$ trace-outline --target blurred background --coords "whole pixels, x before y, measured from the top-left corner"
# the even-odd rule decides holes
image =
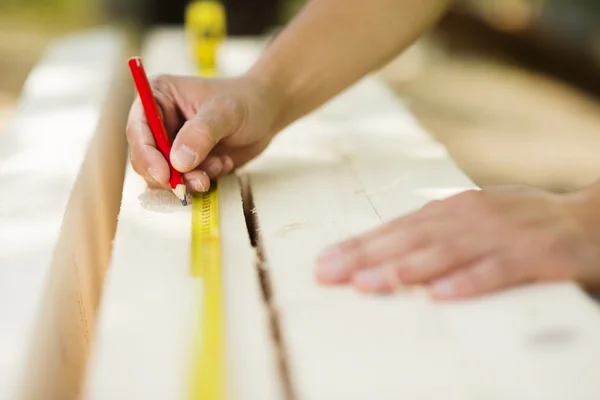
[[[411,108],[421,123],[446,145],[461,167],[480,185],[514,182],[527,183],[558,191],[571,190],[596,180],[600,175],[600,69],[600,0],[459,0],[440,24],[425,37],[381,71],[381,75]],[[122,25],[138,34],[156,24],[182,24],[185,0],[0,0],[0,134],[18,99],[20,89],[28,73],[50,40],[68,32],[109,23]],[[227,8],[229,35],[253,35],[267,33],[284,25],[303,5],[304,0],[222,0]]]

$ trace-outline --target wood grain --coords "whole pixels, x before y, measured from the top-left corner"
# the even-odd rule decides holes
[[[118,66],[126,50],[127,42],[122,32],[108,28],[63,37],[53,42],[27,79],[18,107],[0,143],[0,301],[0,399],[47,399],[68,400],[77,398],[93,331],[104,271],[107,265],[118,209],[125,155],[124,138],[114,128],[125,120],[121,110],[127,97]]]
[[[200,333],[199,319],[201,310],[202,281],[190,275],[191,207],[183,207],[169,191],[150,190],[129,164],[127,169],[112,262],[107,275],[105,293],[101,307],[97,339],[86,381],[85,399],[102,400],[145,398],[149,400],[186,399],[189,393],[195,339]],[[250,244],[242,208],[241,189],[234,175],[219,181],[219,199],[224,289],[227,371],[229,398],[242,399],[281,399],[274,350],[270,338],[268,315],[263,303],[256,267],[256,253]],[[148,73],[194,74],[193,64],[188,57],[182,32],[158,29],[147,38],[142,56]]]
[[[282,132],[267,151],[247,168],[255,202],[275,306],[278,310],[294,387],[298,398],[323,399],[404,398],[427,399],[563,399],[571,393],[578,398],[591,399],[600,395],[600,385],[589,372],[600,353],[600,311],[587,295],[571,284],[528,286],[461,303],[449,304],[434,303],[418,288],[407,288],[390,297],[363,297],[348,288],[323,288],[316,284],[313,273],[316,254],[326,245],[362,232],[416,209],[432,199],[441,198],[475,186],[448,156],[445,148],[435,142],[415,119],[377,79],[369,77],[321,109]]]
[[[370,76],[281,133],[263,155],[249,164],[242,173],[249,181],[256,209],[244,210],[258,219],[251,229],[258,238],[263,294],[251,275],[234,282],[234,265],[246,272],[254,265],[255,252],[240,235],[243,225],[239,194],[233,181],[227,179],[231,191],[224,189],[223,207],[231,207],[231,224],[221,234],[232,235],[223,254],[232,256],[227,262],[230,327],[244,320],[243,329],[229,331],[233,358],[248,353],[247,364],[232,374],[249,373],[240,387],[253,388],[236,392],[245,399],[284,398],[278,390],[279,378],[273,371],[273,342],[268,342],[264,305],[257,300],[268,290],[268,312],[279,331],[278,349],[288,370],[294,399],[485,399],[500,400],[563,399],[569,395],[586,400],[600,397],[600,384],[591,373],[600,353],[600,309],[574,284],[532,285],[461,303],[440,304],[432,302],[420,288],[407,288],[387,297],[363,297],[351,289],[318,287],[313,276],[315,254],[328,244],[359,233],[418,208],[431,199],[443,198],[474,185],[449,157],[445,148],[433,140],[407,109],[379,79]],[[159,199],[145,195],[143,182],[129,167],[112,265],[103,305],[98,344],[89,377],[88,399],[112,399],[118,396],[180,399],[184,396],[186,350],[195,328],[199,283],[190,281],[186,274],[189,239],[189,212]],[[158,30],[147,53],[160,58],[161,72],[190,73],[181,32]],[[224,67],[239,74],[258,57],[262,41],[245,40],[240,47],[226,45],[222,58],[237,61]],[[159,248],[165,244],[177,252],[174,258]],[[243,339],[248,337],[256,347],[250,351]],[[252,366],[262,364],[268,371]]]

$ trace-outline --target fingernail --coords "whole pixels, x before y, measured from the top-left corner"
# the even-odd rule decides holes
[[[160,176],[159,172],[155,169],[153,168],[149,168],[148,171],[149,175],[158,183],[160,183]]]
[[[430,288],[434,295],[445,296],[452,295],[455,290],[455,286],[452,278],[443,278],[433,282],[430,286]]]
[[[190,185],[191,185],[193,190],[197,192],[204,192],[207,190],[200,179],[194,179],[190,181]]]
[[[390,286],[387,276],[380,268],[374,268],[372,269],[364,270],[357,273],[354,278],[356,283],[360,286],[366,288],[373,290],[380,290],[386,288]]]
[[[332,247],[322,252],[318,258],[318,262],[317,271],[320,278],[326,281],[337,281],[347,279],[349,276],[349,272],[344,263],[344,254],[338,247]]]
[[[213,161],[207,165],[206,170],[209,176],[213,176],[214,177],[221,173],[222,169],[222,165],[221,163],[217,161]]]
[[[188,147],[183,145],[178,149],[176,150],[172,156],[171,161],[174,167],[178,169],[188,169],[193,167],[196,163],[198,157],[197,153]]]

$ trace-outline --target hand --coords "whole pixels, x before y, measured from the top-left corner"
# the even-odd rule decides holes
[[[267,146],[274,135],[273,126],[278,111],[276,98],[264,86],[249,78],[225,79],[204,79],[196,77],[172,76],[159,76],[149,80],[164,120],[166,129],[173,142],[170,160],[174,168],[183,173],[189,191],[207,191],[210,185],[210,180],[229,173],[235,167],[239,167],[262,152]],[[157,148],[138,97],[131,108],[126,131],[130,149],[130,158],[134,170],[143,177],[150,186],[167,188],[170,175],[167,162]]]
[[[430,202],[421,209],[386,224],[370,232],[339,244],[325,251],[318,260],[317,278],[325,284],[351,283],[361,291],[380,293],[390,292],[400,285],[426,285],[435,300],[466,298],[489,293],[520,284],[543,281],[576,280],[585,285],[596,288],[600,286],[600,243],[597,224],[589,222],[598,218],[597,201],[593,207],[579,195],[559,195],[528,187],[515,185],[462,193],[444,200]]]

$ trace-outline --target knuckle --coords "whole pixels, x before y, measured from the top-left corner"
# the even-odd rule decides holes
[[[160,91],[164,91],[169,85],[170,79],[171,81],[171,76],[166,74],[154,74],[156,75],[151,75],[148,79],[150,85],[153,90]]]
[[[479,206],[482,202],[483,199],[480,191],[474,190],[467,190],[456,195],[450,198],[449,197],[449,202],[455,203],[467,207]]]
[[[434,247],[430,254],[430,262],[439,265],[453,265],[463,259],[464,250],[455,244],[451,243],[446,243],[446,244]]]
[[[146,177],[144,177],[144,179],[148,187],[152,189],[161,189],[164,187],[159,183],[158,183],[152,179],[150,179]]]
[[[570,254],[571,247],[567,241],[560,237],[552,235],[548,235],[540,240],[545,244],[546,252],[560,258],[566,257]]]
[[[428,213],[429,212],[434,212],[438,210],[443,206],[444,202],[441,200],[432,200],[423,205],[420,211]]]
[[[142,157],[138,157],[133,150],[130,154],[130,162],[132,167],[136,173],[142,176],[146,176],[146,171],[145,164]]]
[[[136,100],[133,104],[130,111],[126,124],[125,129],[125,134],[127,141],[131,144],[138,142],[144,137],[144,127],[150,128],[147,124],[146,118],[141,102]]]
[[[234,163],[232,158],[228,156],[224,156],[222,157],[223,167],[224,173],[226,174],[233,170],[234,168]]]
[[[408,228],[401,231],[397,233],[398,245],[405,249],[415,248],[419,246],[428,244],[430,241],[430,234],[427,229],[419,228]]]
[[[566,261],[572,258],[573,251],[573,247],[569,241],[561,237],[556,235],[552,235],[548,234],[540,238],[540,246],[539,248],[543,249],[544,253],[549,256],[553,259],[557,261]]]
[[[223,112],[234,113],[240,108],[240,103],[238,99],[228,94],[219,94],[214,96],[211,100],[215,106],[223,111]]]
[[[140,176],[147,177],[148,175],[149,162],[145,154],[140,147],[130,147],[129,157],[131,165],[134,171]]]
[[[365,240],[357,237],[344,242],[340,245],[340,249],[342,253],[349,269],[354,270],[359,269],[367,264],[368,257],[365,244]]]
[[[212,146],[217,145],[218,141],[214,131],[211,126],[211,122],[203,118],[198,117],[193,119],[189,121],[189,125],[190,133],[194,136],[198,138],[207,138]]]
[[[397,250],[403,253],[407,252],[411,252],[421,248],[432,247],[431,237],[425,230],[417,229],[404,229],[402,232],[393,232],[395,246]]]
[[[475,268],[469,271],[468,276],[471,284],[476,290],[480,291],[489,290],[505,286],[511,280],[510,276],[512,272],[505,260],[500,257],[493,257],[488,259],[482,264]]]
[[[125,131],[126,135],[126,138],[129,143],[132,143],[134,138],[138,136],[139,130],[137,127],[141,122],[135,118],[130,117],[127,122]]]
[[[202,117],[209,125],[222,132],[227,132],[231,133],[237,131],[241,128],[242,123],[245,119],[245,115],[244,108],[239,100],[234,96],[227,94],[220,94],[212,97],[203,105],[203,109],[211,111],[207,113],[202,113]]]
[[[137,174],[141,176],[146,177],[146,170],[142,167],[140,162],[136,159],[132,158],[131,160],[131,164],[133,169]]]

